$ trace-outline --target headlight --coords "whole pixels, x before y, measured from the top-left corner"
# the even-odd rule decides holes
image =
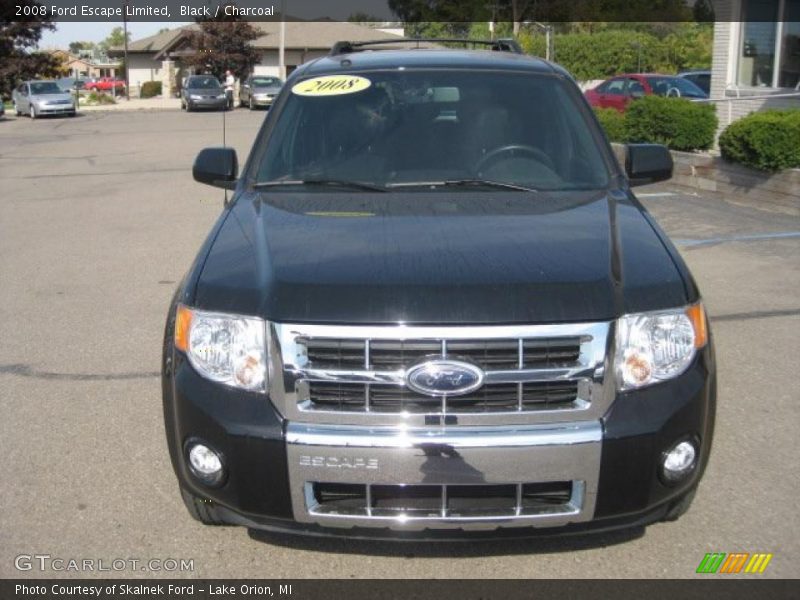
[[[702,304],[698,303],[687,308],[627,315],[618,320],[617,326],[615,362],[616,368],[617,386],[620,391],[639,388],[675,377],[684,372],[695,356],[697,349],[702,348],[707,342],[706,316]]]
[[[266,323],[262,319],[229,314],[205,312],[178,305],[175,330],[175,346],[186,353],[191,365],[204,377],[227,385],[252,391],[265,391],[267,383]]]
[[[194,100],[198,100],[202,99],[202,97],[201,95],[191,94],[189,97],[189,98]]]
[[[217,98],[220,99],[224,99],[226,98],[226,94],[223,93],[223,94],[218,95]]]

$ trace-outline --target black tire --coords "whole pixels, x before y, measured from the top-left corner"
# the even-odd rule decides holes
[[[35,107],[32,103],[30,106],[29,115],[32,120],[37,119],[38,117]]]
[[[695,497],[697,491],[697,487],[696,485],[678,499],[674,501],[665,515],[661,520],[665,522],[673,522],[677,520],[688,511]]]
[[[255,109],[255,107],[252,96],[251,96],[249,100],[249,110],[251,110],[251,111]]]
[[[190,515],[196,520],[206,525],[213,526],[222,526],[227,524],[220,516],[216,506],[212,501],[203,499],[195,496],[181,487],[181,495],[184,503]]]
[[[187,102],[186,106],[186,110],[187,112],[191,112],[194,110],[190,102]]]
[[[15,102],[14,107],[15,113],[17,117],[18,117],[22,116],[22,112],[18,109],[16,104]]]

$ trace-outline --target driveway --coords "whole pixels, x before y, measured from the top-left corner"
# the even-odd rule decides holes
[[[691,577],[706,552],[773,552],[765,577],[800,577],[800,530],[793,500],[798,497],[800,397],[796,383],[800,329],[800,216],[772,213],[710,196],[692,195],[668,185],[642,189],[642,200],[681,248],[705,296],[718,352],[719,396],[717,431],[711,461],[693,508],[683,519],[621,534],[483,544],[393,544],[251,536],[241,528],[206,528],[191,520],[181,503],[164,442],[158,372],[163,321],[170,297],[220,211],[224,192],[193,183],[189,169],[199,148],[222,143],[223,113],[135,112],[96,112],[72,119],[7,119],[0,123],[0,389],[3,409],[0,430],[4,459],[0,464],[0,577],[76,576],[67,572],[18,571],[13,564],[20,554],[45,554],[66,559],[192,560],[193,571],[167,573],[132,567],[102,575],[122,576],[491,578],[496,577]],[[244,159],[265,114],[238,110],[226,115],[226,139]]]

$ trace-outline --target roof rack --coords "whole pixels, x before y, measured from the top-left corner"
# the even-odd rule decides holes
[[[398,38],[396,39],[384,39],[358,42],[346,41],[338,41],[331,48],[329,55],[333,56],[362,51],[371,46],[416,43],[419,49],[421,43],[456,43],[475,46],[488,46],[490,50],[523,54],[523,50],[515,39],[480,40],[457,38]]]

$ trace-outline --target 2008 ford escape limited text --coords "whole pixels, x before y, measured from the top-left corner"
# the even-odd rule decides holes
[[[631,186],[668,179],[673,169],[669,151],[658,145],[629,145],[623,172],[577,85],[561,67],[519,53],[511,42],[492,42],[485,51],[437,47],[384,49],[377,45],[338,43],[329,55],[295,70],[263,123],[241,176],[233,149],[212,147],[199,153],[193,168],[195,180],[234,191],[169,307],[164,345],[163,394],[167,441],[183,499],[192,515],[201,522],[307,534],[400,539],[443,539],[574,533],[628,527],[675,519],[689,508],[710,453],[716,398],[714,351],[699,291],[679,253],[630,190]]]

